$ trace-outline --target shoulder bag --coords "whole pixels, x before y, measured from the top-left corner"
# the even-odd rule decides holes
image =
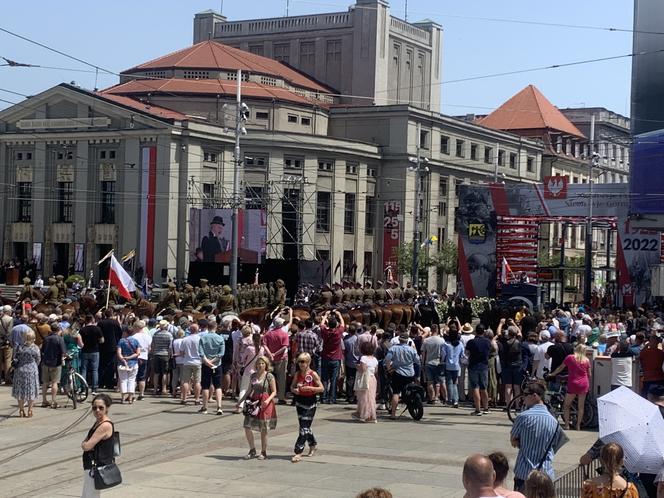
[[[260,414],[261,408],[261,404],[262,400],[260,398],[253,400],[245,399],[243,407],[243,415],[252,417],[256,417]],[[263,382],[263,389],[265,392],[265,386],[267,379],[268,374],[266,372],[265,378]]]
[[[256,352],[252,358],[246,364],[241,367],[240,368],[239,373],[240,377],[242,377],[246,368],[255,360],[259,353],[260,352]]]
[[[95,448],[90,474],[93,478],[96,490],[107,489],[118,485],[122,483],[122,476],[119,468],[114,461],[106,465],[98,465],[98,444]],[[111,437],[113,440],[113,451],[114,457],[120,455],[120,444],[119,433],[115,431],[113,425],[113,434]]]
[[[368,390],[369,376],[369,372],[367,367],[365,370],[355,377],[354,386],[354,391],[364,390]]]

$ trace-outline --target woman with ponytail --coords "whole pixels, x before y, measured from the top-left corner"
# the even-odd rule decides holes
[[[602,447],[600,454],[600,460],[602,467],[602,474],[595,478],[584,482],[581,498],[639,498],[639,494],[634,484],[627,481],[621,476],[624,455],[622,447],[615,443],[608,443]]]

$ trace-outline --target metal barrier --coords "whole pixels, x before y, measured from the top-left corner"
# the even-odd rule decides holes
[[[577,498],[580,496],[584,481],[597,475],[596,471],[600,466],[599,460],[595,460],[586,466],[581,465],[558,476],[554,481],[555,495],[558,498]]]

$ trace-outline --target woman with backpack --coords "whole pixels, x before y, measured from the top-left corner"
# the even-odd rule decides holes
[[[524,379],[523,368],[522,346],[519,338],[520,334],[520,330],[511,319],[507,331],[507,336],[503,332],[504,320],[501,320],[497,331],[498,335],[499,355],[501,366],[501,379],[505,389],[504,393],[506,405],[509,405],[513,394],[517,397],[520,393],[520,387]]]

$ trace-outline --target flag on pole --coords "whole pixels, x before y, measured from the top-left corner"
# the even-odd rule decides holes
[[[337,272],[341,267],[341,261],[340,259],[335,267],[334,272],[335,276]]]
[[[145,276],[143,280],[143,284],[142,291],[143,295],[147,300],[149,297],[149,285],[147,276]]]
[[[254,286],[259,284],[259,269],[257,268],[255,272]]]
[[[512,274],[512,271],[505,257],[503,257],[501,265],[501,283],[503,284],[507,284],[509,283],[508,274]]]
[[[434,235],[433,235],[428,238],[422,243],[421,242],[420,248],[423,248],[428,245],[432,245],[433,243],[438,241],[438,237]]]
[[[387,277],[387,281],[390,282],[393,280],[392,269],[391,265],[390,265],[386,267]]]
[[[99,260],[97,264],[100,265],[106,260],[113,254],[114,250],[113,249],[107,253],[101,260]]]
[[[111,262],[109,270],[109,285],[114,285],[117,287],[119,294],[128,299],[132,299],[131,291],[136,291],[136,287],[131,277],[124,269],[119,261],[111,254]]]
[[[124,263],[135,257],[136,253],[135,249],[133,249],[131,250],[121,258],[121,261]]]

